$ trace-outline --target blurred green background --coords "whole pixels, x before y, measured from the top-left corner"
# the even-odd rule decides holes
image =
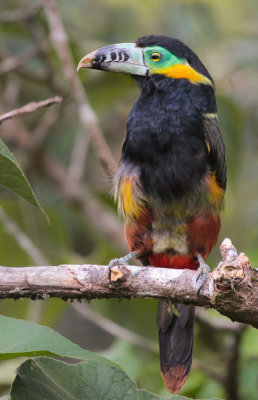
[[[17,241],[15,235],[8,233],[5,221],[0,216],[0,265],[23,266],[39,264],[84,263],[107,264],[112,257],[122,255],[122,249],[108,232],[94,223],[94,216],[88,218],[79,202],[69,194],[73,191],[71,177],[68,173],[71,166],[73,150],[81,130],[73,89],[65,78],[64,66],[57,55],[43,6],[29,18],[13,18],[18,11],[30,8],[36,1],[16,0],[0,0],[0,114],[33,100],[37,101],[56,95],[64,96],[63,104],[1,124],[0,136],[16,156],[51,221],[49,226],[38,211],[1,188],[0,193],[1,207],[42,253],[33,257]],[[140,36],[153,33],[177,37],[190,46],[204,62],[215,81],[220,122],[227,149],[228,187],[219,243],[226,237],[230,238],[238,250],[247,254],[253,267],[258,267],[258,156],[258,0],[187,0],[138,1],[134,0],[58,0],[57,4],[66,30],[75,68],[82,56],[97,48],[108,44],[134,41]],[[155,325],[156,302],[144,300],[122,301],[108,300],[94,301],[88,305],[103,324],[104,330],[89,320],[89,314],[82,316],[69,304],[53,298],[42,302],[4,300],[0,304],[0,313],[17,318],[22,318],[51,326],[84,347],[99,352],[119,362],[136,381],[139,386],[160,394],[166,394],[160,375],[157,348],[157,333]],[[181,394],[198,398],[218,397],[230,400],[256,400],[258,391],[258,340],[256,331],[252,328],[243,329],[236,324],[231,324],[212,310],[197,316],[195,335],[193,368]],[[98,116],[101,128],[116,160],[118,161],[128,113],[138,95],[138,89],[130,77],[85,70],[79,74],[92,107]],[[91,143],[86,155],[81,183],[86,195],[117,223],[123,236],[122,221],[118,220],[110,194],[111,178],[102,168]],[[140,342],[136,345],[124,339],[115,326],[116,337],[105,329],[106,322],[97,313],[146,338],[148,350]],[[10,386],[18,360],[0,363],[0,393]],[[67,188],[63,192],[48,169],[57,172],[56,162],[65,168]],[[207,261],[212,266],[216,266],[220,258],[218,245]]]

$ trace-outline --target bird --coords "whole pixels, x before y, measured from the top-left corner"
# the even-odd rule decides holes
[[[126,263],[136,258],[144,265],[161,268],[188,269],[197,270],[201,282],[198,292],[199,295],[209,269],[205,260],[216,243],[221,226],[220,215],[223,209],[227,178],[224,140],[220,131],[216,103],[214,81],[206,68],[195,53],[180,40],[160,35],[148,35],[137,39],[135,43],[119,43],[97,49],[83,57],[79,63],[77,69],[85,68],[129,74],[140,88],[140,96],[129,113],[118,170],[114,178],[114,197],[125,222],[125,235],[130,253],[125,256],[111,261],[110,266],[116,263]],[[158,302],[157,317],[157,324],[159,335],[160,359],[160,368],[166,389],[172,393],[178,393],[186,381],[190,371],[192,360],[195,307],[189,304],[173,304],[162,300]]]

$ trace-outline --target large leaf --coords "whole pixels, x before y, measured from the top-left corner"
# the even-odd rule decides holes
[[[8,148],[0,138],[0,184],[4,186],[11,191],[29,202],[40,210],[45,214],[34,194],[32,189],[20,167],[13,155]]]
[[[137,389],[135,384],[122,369],[102,364],[86,363],[71,365],[50,358],[41,357],[34,359],[30,359],[24,362],[19,368],[14,382],[12,386],[11,395],[12,400],[46,400],[44,399],[53,400],[187,400],[187,398],[175,395],[164,397],[159,397],[148,392]]]
[[[43,355],[61,357],[66,357],[83,360],[90,362],[99,362],[120,368],[118,365],[100,356],[83,349],[79,346],[64,337],[52,329],[47,327],[38,325],[34,323],[24,321],[3,316],[0,316],[0,359],[10,359],[22,356],[38,356]]]
[[[12,386],[11,395],[12,400],[46,400],[98,400],[102,399],[109,400],[137,400],[135,384],[131,381],[123,370],[115,367],[108,367],[102,364],[94,364],[83,363],[75,365],[71,365],[49,358],[40,357],[35,359],[28,360],[21,365],[17,372],[17,376]]]

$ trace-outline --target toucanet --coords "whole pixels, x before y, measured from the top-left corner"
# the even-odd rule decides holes
[[[216,104],[214,82],[208,71],[194,52],[182,42],[173,38],[152,35],[139,38],[135,43],[124,43],[111,45],[94,51],[83,58],[77,68],[89,68],[130,74],[140,88],[140,95],[129,114],[119,167],[114,179],[114,195],[125,221],[125,232],[130,254],[118,260],[126,263],[133,258],[139,259],[143,265],[150,265],[155,267],[198,270],[200,277],[200,291],[205,279],[208,267],[204,261],[216,243],[220,228],[220,215],[223,205],[226,183],[225,149],[219,126]],[[158,304],[157,321],[159,335],[161,372],[167,391],[178,393],[187,378],[191,367],[194,325],[194,305],[172,305],[160,300]],[[114,264],[117,260],[112,260],[110,266]]]

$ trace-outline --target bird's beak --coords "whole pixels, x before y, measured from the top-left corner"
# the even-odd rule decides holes
[[[122,43],[120,44],[116,44],[101,48],[94,51],[82,58],[77,67],[77,71],[82,68],[87,68],[96,69],[115,72],[120,72],[134,75],[138,75],[147,76],[149,73],[149,68],[145,64],[144,60],[143,49],[139,47],[136,47],[136,43]]]

